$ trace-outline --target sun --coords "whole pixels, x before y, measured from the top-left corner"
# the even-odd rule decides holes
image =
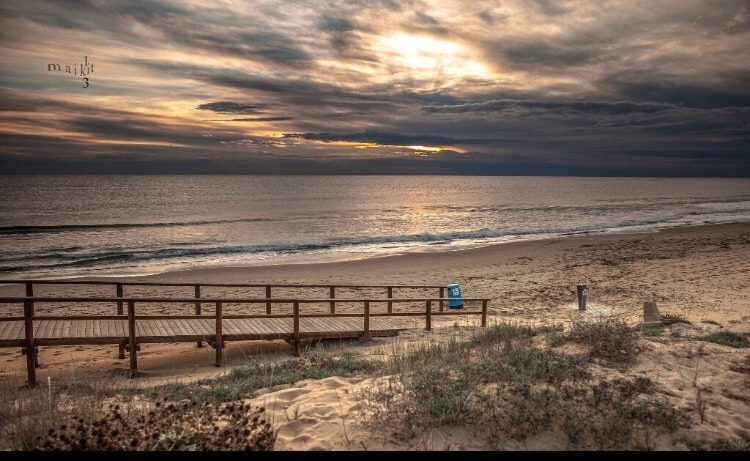
[[[398,33],[392,35],[382,36],[375,45],[376,50],[382,61],[390,70],[418,81],[430,82],[439,86],[451,84],[458,80],[472,78],[490,78],[490,72],[480,60],[473,56],[472,51],[459,43],[424,35]]]

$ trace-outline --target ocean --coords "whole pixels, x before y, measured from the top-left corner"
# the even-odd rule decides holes
[[[368,258],[408,252],[443,251],[575,234],[651,232],[664,228],[689,225],[750,221],[750,179],[602,178],[560,177],[436,176],[169,176],[151,175],[133,176],[53,175],[49,176],[0,176],[0,277],[26,279],[115,276],[126,277],[205,267],[321,262]]]

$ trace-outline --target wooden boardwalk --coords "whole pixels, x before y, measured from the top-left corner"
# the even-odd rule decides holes
[[[99,316],[88,318],[67,318],[41,319],[33,322],[35,346],[102,344],[126,345],[129,341],[128,318],[103,318]],[[212,315],[204,318],[139,318],[136,327],[137,343],[214,342],[216,321]],[[224,318],[222,337],[224,341],[259,340],[294,340],[294,318],[269,317],[271,318]],[[364,319],[360,317],[318,318],[303,317],[299,321],[300,339],[319,338],[354,338],[364,336]],[[402,317],[374,317],[370,320],[369,335],[373,337],[380,336],[392,336],[401,331],[414,328],[422,319]],[[0,320],[0,347],[24,347],[26,343],[25,320]]]
[[[200,296],[200,286],[195,285],[195,297],[143,297],[121,296],[123,283],[117,283],[117,297],[33,296],[33,284],[55,285],[52,281],[36,282],[25,281],[23,285],[26,296],[0,297],[0,305],[11,305],[0,317],[0,347],[19,347],[26,358],[29,386],[36,385],[36,369],[39,365],[39,347],[94,344],[101,345],[111,344],[119,346],[119,357],[123,360],[128,352],[130,363],[130,376],[137,376],[137,353],[141,344],[195,342],[200,346],[205,342],[215,349],[215,366],[223,366],[223,350],[228,341],[269,340],[284,340],[292,346],[296,356],[300,356],[300,342],[307,339],[360,338],[397,335],[401,331],[421,327],[431,331],[433,318],[440,316],[481,316],[481,325],[486,326],[488,298],[460,298],[467,305],[456,308],[442,309],[447,303],[456,302],[456,298],[444,298],[442,287],[438,297],[373,297],[335,298],[335,288],[351,290],[352,286],[330,286],[328,298],[251,298],[233,297],[209,298]],[[194,306],[195,314],[152,314],[155,306]],[[117,314],[99,313],[103,305],[116,306]],[[77,306],[91,314],[69,314],[71,306]],[[382,286],[390,296],[394,290],[414,287]],[[253,312],[251,305],[265,306],[265,313]],[[269,294],[272,286],[259,285]],[[211,306],[210,312],[202,312],[202,306]],[[301,311],[301,305],[314,307]],[[310,288],[294,284],[293,288]],[[370,310],[376,304],[380,310]],[[78,284],[95,283],[78,281]]]

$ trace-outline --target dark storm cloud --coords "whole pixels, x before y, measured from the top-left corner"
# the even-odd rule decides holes
[[[510,63],[515,67],[524,67],[538,65],[553,67],[567,67],[581,65],[602,60],[603,56],[599,47],[574,45],[537,40],[533,40],[509,46],[502,52],[503,62]]]
[[[647,101],[656,101],[663,103],[703,109],[727,107],[750,107],[750,73],[724,79],[726,84],[719,87],[710,87],[706,85],[683,83],[667,76],[652,76],[647,81],[641,76],[624,74],[612,75],[598,82],[601,86],[633,99]]]
[[[224,119],[210,120],[213,121],[218,121],[241,122],[263,122],[284,121],[293,120],[293,117],[278,116],[276,117],[262,117],[244,118]]]
[[[180,29],[170,31],[175,40],[185,41],[212,53],[246,58],[283,65],[298,66],[303,65],[314,59],[312,55],[292,42],[291,38],[277,33],[266,31],[261,31],[254,33],[239,33],[229,41],[222,35],[217,35],[212,31],[192,33]]]
[[[343,141],[365,143],[374,143],[382,145],[394,145],[398,146],[421,145],[440,145],[463,144],[484,144],[492,141],[488,139],[461,139],[437,135],[409,135],[397,133],[392,133],[372,131],[357,133],[285,133],[284,138],[298,138],[317,141],[328,142]]]
[[[26,155],[37,169],[43,157],[78,170],[89,159],[103,168],[147,168],[150,160],[158,170],[211,171],[266,173],[301,172],[375,172],[483,174],[685,174],[750,175],[750,83],[749,61],[750,11],[746,0],[707,1],[617,2],[518,0],[462,2],[413,0],[285,1],[210,3],[193,1],[97,0],[46,2],[10,0],[0,3],[0,48],[4,58],[0,74],[0,167],[20,168]],[[45,72],[45,62],[77,60],[86,55],[98,65],[85,91],[76,79]],[[415,159],[396,146],[422,145],[469,150],[461,155],[444,152]],[[354,151],[350,143],[373,143],[382,147]]]
[[[348,32],[356,29],[356,24],[351,20],[346,18],[323,15],[320,21],[320,27],[322,31],[333,32]]]
[[[91,118],[85,117],[74,119],[66,123],[67,127],[73,131],[86,134],[94,138],[107,139],[125,139],[143,142],[168,142],[178,144],[215,144],[221,139],[229,140],[236,139],[236,136],[227,136],[219,134],[213,134],[209,137],[199,132],[182,127],[177,128],[157,123],[152,120],[144,118],[119,118],[115,120],[105,120],[101,118]]]
[[[218,102],[207,103],[199,105],[196,109],[203,110],[207,110],[219,113],[234,114],[240,114],[251,115],[264,113],[271,105],[267,104],[247,103],[240,103],[229,101],[216,101]]]
[[[603,102],[599,101],[553,101],[531,100],[518,100],[506,99],[456,105],[433,105],[423,106],[422,110],[426,112],[445,112],[456,113],[479,112],[501,112],[513,109],[523,109],[547,112],[552,111],[573,111],[594,114],[621,115],[643,113],[653,113],[675,109],[675,105],[659,103],[639,103],[628,101]]]

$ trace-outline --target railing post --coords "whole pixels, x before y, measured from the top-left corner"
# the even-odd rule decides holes
[[[266,295],[266,299],[271,299],[271,285],[266,285],[265,289]],[[266,301],[266,312],[269,316],[271,313],[271,302]]]
[[[431,300],[426,301],[426,330],[431,331]]]
[[[329,297],[332,299],[336,298],[335,297],[335,286],[331,285],[329,288]],[[335,313],[335,301],[331,301],[330,304],[330,313],[333,314]]]
[[[486,327],[487,311],[487,306],[488,302],[486,299],[482,301],[482,319],[481,323],[482,327]]]
[[[220,367],[223,363],[223,356],[222,321],[222,303],[218,300],[216,303],[216,338],[215,336],[216,361],[215,366]]]
[[[129,342],[130,366],[129,377],[133,378],[137,376],[137,356],[136,349],[137,351],[136,336],[135,313],[134,300],[128,300],[128,320]]]
[[[121,298],[123,297],[123,287],[122,283],[116,283],[116,297]],[[117,315],[123,315],[123,302],[121,299],[117,301]]]
[[[118,345],[118,359],[125,359],[125,345],[122,343]],[[123,284],[118,282],[116,285],[116,295],[119,299],[123,297]],[[117,300],[117,315],[123,315],[124,307],[122,299]]]
[[[201,295],[201,291],[199,283],[194,286],[195,299],[200,299]],[[195,314],[197,315],[201,315],[201,308],[202,304],[200,301],[196,301],[195,304]]]
[[[364,303],[364,339],[370,339],[370,304],[369,300],[365,300]]]
[[[299,301],[295,300],[293,303],[293,325],[294,347],[294,355],[298,358],[300,355],[300,327],[299,320],[300,322],[299,313]]]
[[[387,291],[387,296],[389,299],[393,298],[393,288],[392,286],[388,286]],[[392,313],[392,305],[393,303],[390,299],[387,304],[387,313],[390,314]]]
[[[25,344],[28,380],[27,385],[32,388],[36,386],[36,374],[35,369],[37,364],[36,361],[36,355],[33,324],[34,308],[34,304],[32,299],[28,299],[24,301]],[[28,292],[30,284],[27,284],[27,292]]]
[[[445,287],[440,287],[439,290],[439,298],[440,296],[441,300],[439,304],[439,311],[442,312],[443,312],[444,305],[444,301],[441,299],[443,298],[445,297]]]
[[[194,294],[196,299],[200,299],[201,295],[201,291],[199,283],[194,286]],[[202,304],[200,301],[196,301],[195,304],[195,314],[197,315],[201,315]],[[203,347],[203,342],[201,341],[197,341],[197,347],[199,348]]]

